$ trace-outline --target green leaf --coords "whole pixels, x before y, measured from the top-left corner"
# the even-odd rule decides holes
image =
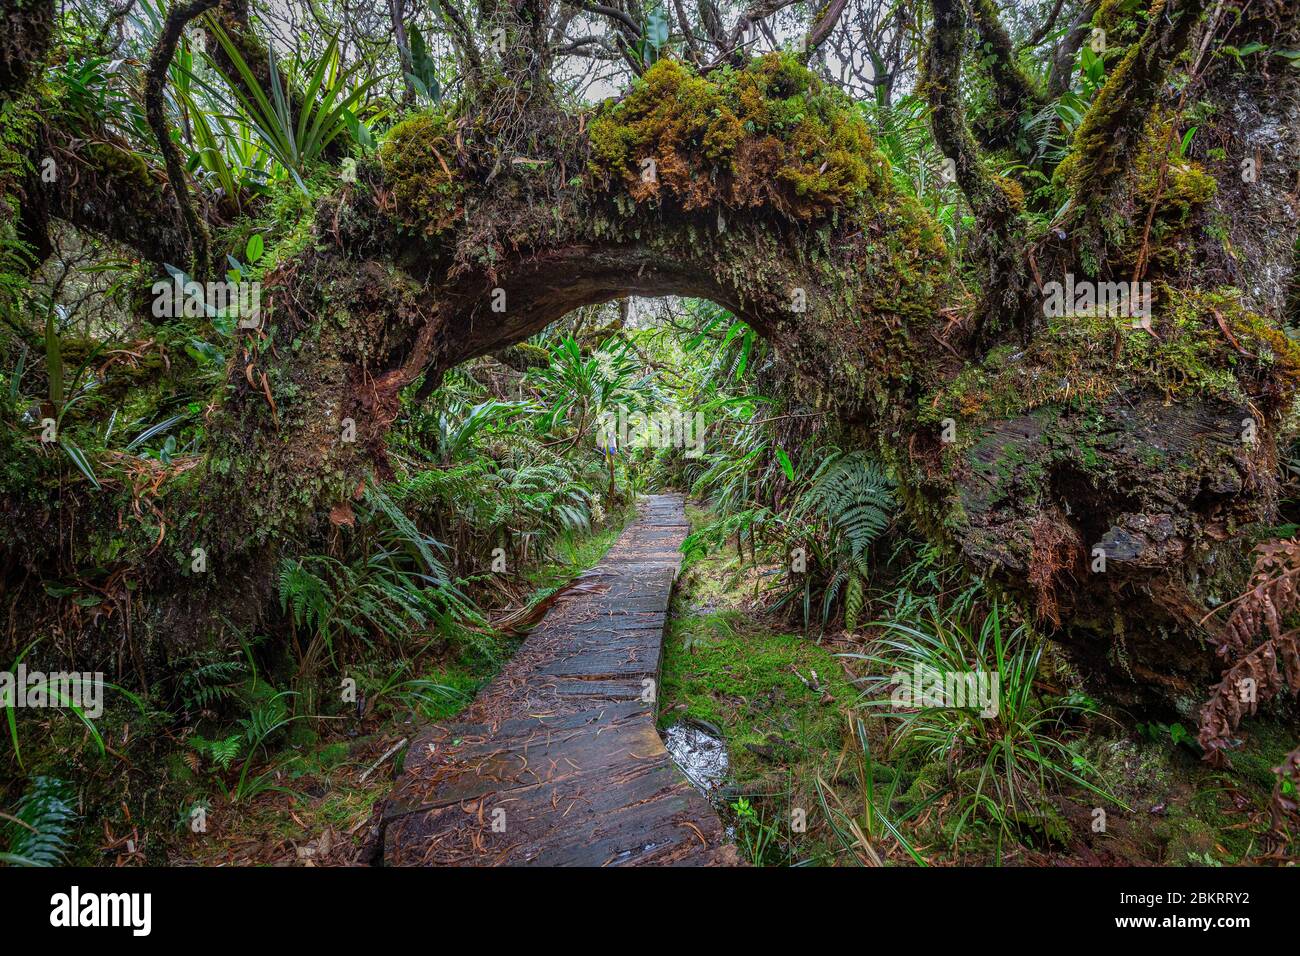
[[[330,39],[321,57],[309,60],[294,58],[285,67],[286,80],[281,78],[281,65],[273,46],[268,51],[270,74],[270,97],[262,88],[236,46],[218,22],[209,19],[209,27],[218,40],[238,80],[226,77],[226,91],[209,83],[203,76],[192,75],[193,81],[235,113],[240,113],[264,149],[306,193],[302,175],[334,139],[348,130],[355,108],[382,77],[377,76],[358,81],[358,68],[340,69],[337,36]],[[303,90],[302,97],[291,100],[285,88],[286,81],[294,88]],[[217,75],[223,75],[220,66],[210,56],[207,61]]]
[[[245,256],[248,261],[253,264],[257,263],[262,257],[264,252],[264,240],[262,234],[254,234],[249,238],[245,252]]]
[[[173,416],[151,426],[143,431],[127,444],[126,450],[130,451],[159,434],[165,432],[178,423],[187,419],[188,415],[182,414]]]
[[[426,98],[435,103],[441,100],[441,88],[437,78],[436,64],[428,52],[426,42],[418,29],[410,29],[409,36],[412,72],[409,76],[415,86]]]
[[[20,769],[24,768],[21,756],[16,720],[16,712],[17,702],[0,700],[6,715],[15,757]],[[37,638],[25,647],[13,661],[10,666],[10,671],[16,671],[25,657],[43,638]],[[49,591],[50,585],[46,583],[46,590]]]
[[[747,329],[744,337],[742,343],[741,353],[738,360],[735,376],[736,380],[741,380],[747,367],[754,343],[755,334],[752,330]]]
[[[61,351],[61,340],[57,330],[54,312],[51,310],[47,316],[46,329],[46,358],[50,400],[58,414],[62,407],[64,392],[64,364]]]
[[[8,846],[7,852],[0,853],[0,862],[18,866],[48,867],[66,864],[73,823],[77,816],[73,803],[73,797],[67,784],[56,778],[36,775],[19,802],[13,815],[0,814],[10,822],[0,833]]]
[[[96,490],[100,490],[101,486],[96,477],[87,457],[81,449],[72,443],[61,439],[59,443],[73,463],[92,484]]]
[[[25,366],[28,350],[28,346],[24,343],[19,354],[15,369],[9,381],[9,396],[11,401],[16,400],[19,394],[20,386]]]
[[[650,13],[647,19],[645,36],[652,51],[657,55],[667,42],[669,37],[669,26],[666,13],[662,5],[655,7]]]
[[[785,451],[781,449],[776,449],[775,454],[788,480],[795,481],[795,471],[789,457]]]

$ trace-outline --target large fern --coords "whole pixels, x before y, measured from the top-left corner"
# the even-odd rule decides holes
[[[844,454],[832,454],[818,469],[794,510],[799,515],[816,514],[827,522],[841,552],[854,560],[862,559],[870,546],[889,524],[896,508],[892,483],[879,464],[862,451]]]
[[[896,508],[892,483],[879,464],[864,452],[841,453],[834,450],[817,469],[806,491],[802,494],[792,510],[795,516],[814,527],[825,526],[830,539],[827,560],[834,562],[823,600],[823,622],[829,619],[831,608],[837,598],[842,598],[845,629],[855,630],[866,598],[865,589],[870,567],[868,559],[870,547],[888,526]]]
[[[7,852],[0,852],[0,861],[11,865],[48,867],[66,864],[69,841],[73,822],[77,817],[66,782],[53,777],[37,776],[32,781],[27,791],[20,801],[13,815],[8,817],[4,832]]]

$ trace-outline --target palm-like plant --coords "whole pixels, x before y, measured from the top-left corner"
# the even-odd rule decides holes
[[[224,90],[195,75],[191,78],[231,112],[240,116],[255,133],[266,153],[306,191],[303,176],[322,158],[328,146],[351,128],[368,93],[383,77],[360,79],[358,67],[344,68],[341,63],[337,37],[331,38],[321,56],[313,58],[292,57],[283,67],[272,46],[268,49],[270,91],[265,91],[239,49],[219,23],[209,19],[209,26],[238,76],[225,76]],[[220,68],[209,55],[208,62],[220,75]],[[301,97],[294,97],[289,91],[301,89]]]
[[[436,417],[436,434],[434,438],[434,447],[427,449],[439,458],[444,466],[466,460],[475,449],[479,438],[499,427],[506,426],[519,416],[530,410],[528,403],[500,401],[489,399],[464,410],[463,404],[457,403],[439,411]]]
[[[551,353],[549,364],[544,368],[530,370],[525,381],[537,390],[544,407],[537,419],[538,432],[549,433],[564,425],[572,431],[572,444],[578,445],[593,435],[598,422],[606,413],[615,412],[621,407],[633,410],[643,407],[655,397],[654,385],[649,376],[643,374],[624,346],[601,347],[584,356],[578,341],[567,336]]]
[[[218,189],[237,206],[246,191],[261,186],[271,175],[271,158],[260,145],[252,128],[237,120],[199,107],[189,109],[194,145],[189,166],[192,172],[200,173],[209,188]]]

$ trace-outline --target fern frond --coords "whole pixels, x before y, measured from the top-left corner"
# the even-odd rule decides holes
[[[19,866],[49,867],[66,864],[72,822],[77,818],[68,786],[64,781],[49,776],[38,776],[33,779],[6,828],[7,853],[0,853],[0,861]]]

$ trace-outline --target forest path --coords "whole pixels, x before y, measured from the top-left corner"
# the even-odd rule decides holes
[[[725,843],[721,822],[709,803],[684,777],[662,744],[655,726],[660,660],[672,588],[680,563],[679,545],[689,529],[682,496],[673,494],[644,497],[636,521],[627,527],[600,564],[560,598],[498,676],[453,723],[431,726],[412,743],[403,775],[385,808],[382,855],[386,865],[727,865],[739,862],[734,847]]]

